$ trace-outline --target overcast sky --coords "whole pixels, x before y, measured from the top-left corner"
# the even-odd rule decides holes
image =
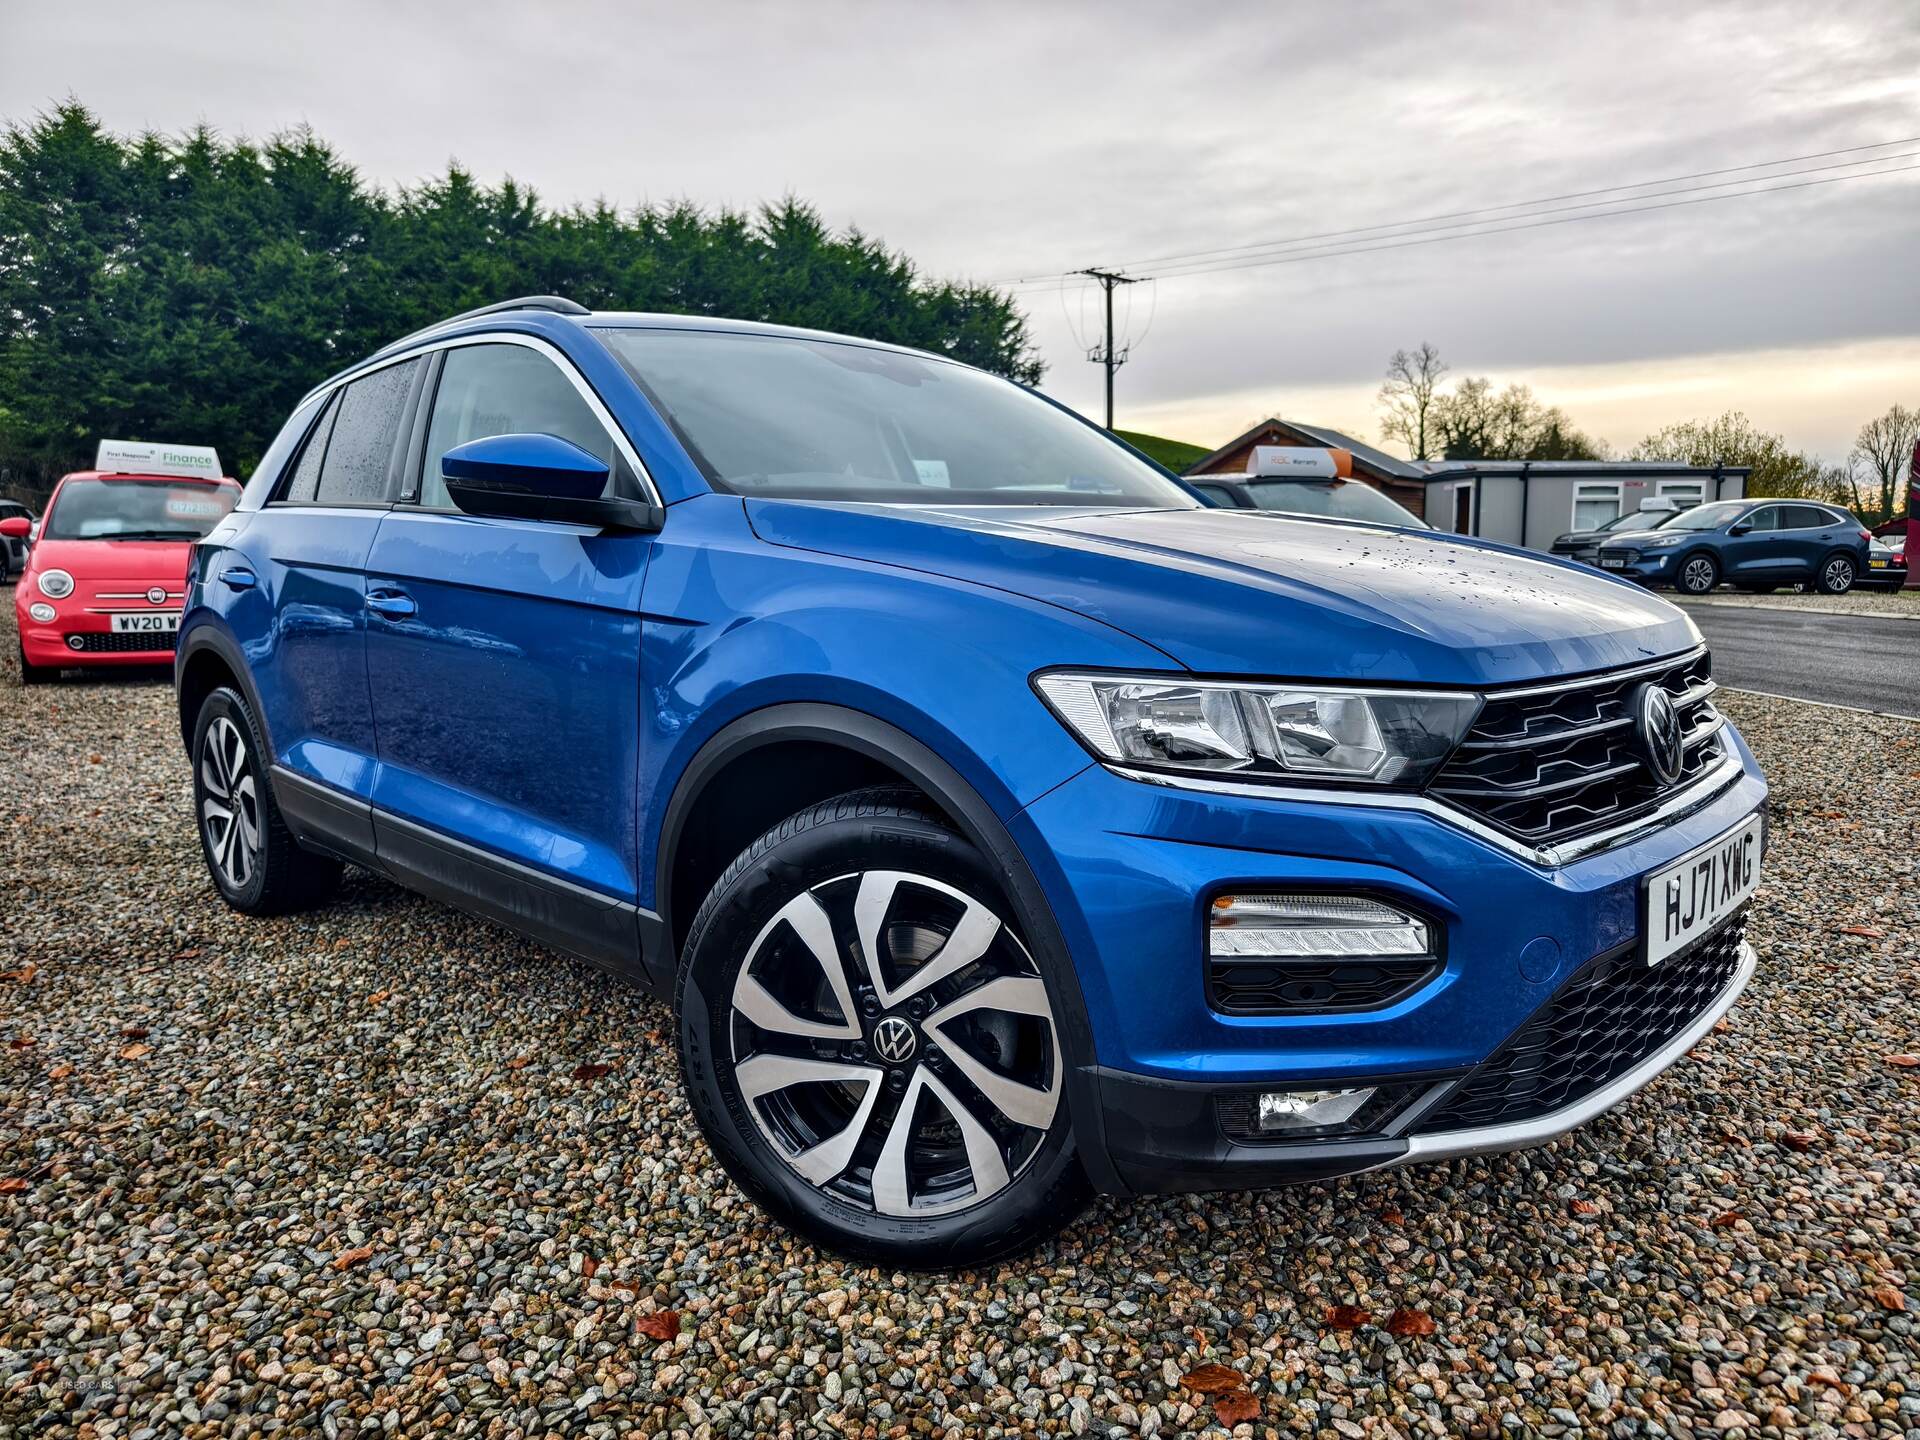
[[[908,253],[928,273],[997,281],[1379,225],[1888,141],[1877,169],[1920,166],[1920,11],[1910,0],[1764,4],[973,5],[497,4],[50,4],[0,0],[0,116],[19,120],[71,93],[117,129],[177,131],[198,121],[254,137],[305,121],[376,181],[406,185],[458,161],[489,180],[510,173],[552,202],[672,200],[745,206],[792,192]],[[1431,339],[1459,372],[1522,380],[1618,447],[1667,422],[1739,407],[1796,443],[1840,459],[1859,423],[1897,400],[1920,407],[1920,169],[1762,196],[1346,256],[1159,279],[1128,291],[1136,351],[1119,376],[1119,424],[1216,444],[1269,412],[1378,437],[1373,394],[1393,349]],[[1078,346],[1098,309],[1077,287],[1020,289],[1055,396],[1097,414],[1100,376]],[[1746,173],[1761,176],[1858,159],[1841,155]]]

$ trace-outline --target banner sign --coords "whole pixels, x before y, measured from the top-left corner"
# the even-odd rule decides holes
[[[1352,454],[1346,449],[1256,445],[1248,459],[1248,476],[1300,479],[1325,479],[1348,478],[1352,477]]]
[[[109,474],[179,476],[212,480],[221,478],[223,473],[216,451],[211,447],[111,440],[101,440],[98,445],[94,469]]]

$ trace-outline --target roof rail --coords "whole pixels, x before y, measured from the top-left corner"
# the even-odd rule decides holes
[[[536,310],[572,316],[580,316],[592,313],[589,309],[568,298],[554,295],[529,295],[471,309],[443,319],[406,335],[381,347],[383,351],[401,345],[455,323],[491,314],[523,310]]]

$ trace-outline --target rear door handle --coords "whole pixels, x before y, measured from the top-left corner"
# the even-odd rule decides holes
[[[413,616],[418,610],[415,601],[403,592],[397,590],[383,589],[368,592],[365,602],[367,609],[387,619],[402,619]]]
[[[254,587],[257,582],[257,578],[253,571],[243,566],[226,567],[220,574],[221,581],[229,587],[236,590],[245,590]]]

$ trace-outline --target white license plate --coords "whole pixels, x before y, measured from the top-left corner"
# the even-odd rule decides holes
[[[1599,564],[1604,568],[1625,568],[1627,563],[1624,559],[1603,557]]]
[[[112,615],[112,629],[114,633],[173,632],[179,628],[180,614],[176,611],[161,611],[150,613],[125,613]]]
[[[1647,964],[1656,965],[1708,931],[1744,904],[1758,888],[1764,820],[1758,813],[1720,837],[1648,877],[1643,928]]]

